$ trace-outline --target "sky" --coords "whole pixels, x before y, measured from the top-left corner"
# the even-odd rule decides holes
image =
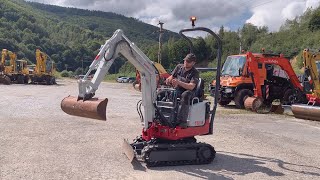
[[[28,0],[31,1],[68,7],[72,7],[84,9],[97,10],[108,12],[112,12],[141,20],[143,22],[157,26],[160,21],[164,23],[164,28],[176,32],[182,29],[191,27],[191,23],[189,21],[190,16],[197,16],[196,26],[208,27],[216,32],[221,26],[224,26],[225,30],[236,30],[242,27],[244,23],[251,23],[257,26],[267,26],[270,31],[278,31],[280,27],[287,19],[291,20],[298,16],[303,14],[308,8],[317,8],[320,4],[320,0],[54,0]]]

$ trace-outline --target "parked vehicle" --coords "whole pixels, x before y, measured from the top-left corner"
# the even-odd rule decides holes
[[[117,80],[117,82],[122,83],[133,83],[134,82],[136,78],[134,77],[119,77]]]
[[[134,77],[129,77],[128,79],[128,83],[132,83],[137,79]]]

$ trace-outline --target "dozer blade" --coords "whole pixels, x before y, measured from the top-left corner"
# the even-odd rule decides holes
[[[127,141],[127,140],[124,139],[122,146],[122,148],[125,154],[128,158],[131,163],[134,159],[135,157],[135,154],[133,148]]]
[[[106,120],[106,108],[108,100],[106,97],[106,99],[102,99],[94,98],[88,100],[82,101],[84,100],[78,100],[78,97],[69,96],[65,98],[64,98],[61,103],[61,109],[66,113],[70,115],[84,117],[101,120]]]
[[[10,85],[11,83],[11,81],[9,77],[5,75],[0,75],[0,84]]]
[[[251,110],[256,112],[261,106],[262,108],[263,102],[264,101],[260,98],[252,97],[247,97],[244,102],[244,105],[246,109]]]
[[[308,105],[302,104],[296,104],[291,106],[292,112],[296,118],[307,119],[311,120],[320,121],[320,107]]]

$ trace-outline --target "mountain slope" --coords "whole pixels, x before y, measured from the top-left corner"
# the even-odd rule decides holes
[[[82,60],[86,63],[85,66],[89,65],[95,55],[101,44],[103,44],[107,38],[111,36],[115,30],[120,28],[124,30],[126,36],[137,44],[144,50],[151,45],[156,44],[158,39],[157,27],[141,22],[133,18],[128,18],[124,16],[105,12],[84,10],[72,8],[68,8],[42,4],[30,2],[26,2],[22,0],[0,0],[0,49],[5,48],[17,53],[19,59],[24,58],[35,63],[35,49],[40,48],[50,56],[57,64],[58,70],[68,69],[69,70],[74,70],[81,66]],[[176,33],[168,31],[163,39],[166,40],[170,37],[179,37]]]

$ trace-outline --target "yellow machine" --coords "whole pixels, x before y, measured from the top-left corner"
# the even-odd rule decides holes
[[[304,86],[306,87],[306,85],[311,84],[311,92],[308,93],[310,94],[306,94],[308,100],[308,104],[300,104],[292,105],[291,109],[295,117],[300,118],[320,121],[320,78],[319,80],[320,74],[320,66],[319,68],[320,62],[320,52],[318,52],[310,51],[309,49],[305,49],[303,52],[303,56],[304,64],[305,74],[307,81],[308,82],[304,82]]]
[[[27,65],[27,61],[25,60],[17,60],[17,58],[16,54],[6,49],[2,49],[1,62],[1,73],[0,83],[7,84],[11,84],[11,82],[17,83],[20,84],[27,84],[29,80],[29,71]],[[9,60],[5,59],[9,56]]]
[[[304,66],[305,70],[305,74],[311,78],[311,82],[313,86],[312,91],[312,97],[319,99],[319,104],[320,102],[320,89],[319,68],[318,68],[320,61],[320,53],[318,52],[312,52],[307,49],[305,49],[303,53]]]
[[[5,68],[4,72],[7,73],[13,73],[15,72],[16,66],[15,62],[17,58],[16,54],[6,49],[3,49],[2,52],[1,60],[3,63],[5,67]],[[10,60],[6,60],[7,56],[9,56]]]
[[[6,75],[8,71],[9,71],[15,67],[8,66],[6,64],[6,58],[9,54],[10,59],[10,63],[11,65],[11,61],[15,61],[16,57],[16,55],[10,51],[9,51],[5,49],[3,49],[1,54],[0,69],[0,84],[11,84],[11,82],[10,78]],[[14,66],[14,62],[13,65]]]
[[[55,77],[54,78],[55,67],[55,63],[51,60],[48,61],[48,55],[43,52],[39,49],[36,49],[36,65],[33,73],[31,77],[31,82],[34,83],[43,83],[49,85],[56,84]]]

